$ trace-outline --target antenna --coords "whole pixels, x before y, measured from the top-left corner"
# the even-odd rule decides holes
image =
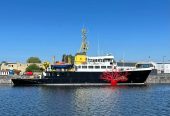
[[[123,53],[123,66],[124,68],[125,59],[124,61],[125,53]]]
[[[79,53],[83,53],[86,54],[88,49],[87,38],[86,33],[87,35],[87,32],[85,28],[83,26],[82,33],[82,43],[80,48]]]
[[[55,56],[53,56],[52,59],[52,64],[55,64]]]

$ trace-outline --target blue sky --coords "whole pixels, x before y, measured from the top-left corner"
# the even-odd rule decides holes
[[[126,61],[135,61],[148,60],[149,57],[156,61],[162,61],[164,55],[166,60],[170,60],[170,0],[14,0],[0,0],[0,43],[1,41],[0,49],[1,53],[0,57],[0,61],[6,60],[9,61],[19,61],[24,62],[29,56],[37,56],[43,60],[49,60],[49,62],[54,54],[59,61],[61,58],[62,54],[74,54],[79,50],[81,42],[81,30],[84,25],[87,28],[88,32],[89,50],[87,55],[93,56],[98,54],[98,42],[100,47],[100,54],[111,53],[115,56],[116,60],[120,60],[124,57]]]

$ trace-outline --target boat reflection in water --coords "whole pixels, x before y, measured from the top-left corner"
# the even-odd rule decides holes
[[[45,107],[48,109],[55,106],[56,108],[56,112],[64,112],[59,110],[63,109],[65,112],[69,113],[72,115],[98,115],[102,114],[109,115],[113,115],[113,113],[118,114],[123,110],[125,110],[121,108],[126,108],[133,100],[132,96],[136,95],[135,94],[135,90],[137,92],[141,90],[141,91],[149,89],[147,86],[113,86],[115,87],[109,86],[93,86],[87,87],[89,86],[78,87],[76,86],[72,87],[64,86],[60,87],[52,86],[40,86],[39,88],[42,97],[41,98],[42,101],[45,101]]]

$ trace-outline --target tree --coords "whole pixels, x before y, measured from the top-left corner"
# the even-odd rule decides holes
[[[31,57],[27,59],[27,63],[41,63],[41,60],[37,57]]]
[[[50,63],[48,62],[44,62],[43,64],[45,71],[50,65]]]
[[[70,55],[63,54],[62,58],[62,62],[74,64],[74,59],[75,57],[70,54]]]
[[[30,65],[26,68],[26,72],[42,72],[42,69],[38,66],[36,64],[32,64]]]
[[[8,62],[6,61],[2,61],[0,64],[0,68],[2,64],[6,64]]]
[[[63,54],[62,58],[62,62],[66,62],[65,61],[66,54]]]
[[[75,58],[76,57],[71,55],[71,64],[74,64]]]
[[[2,61],[1,64],[6,63],[8,62],[6,61]]]

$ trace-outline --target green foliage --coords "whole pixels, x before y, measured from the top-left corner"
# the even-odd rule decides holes
[[[5,63],[6,65],[7,62],[6,61],[2,61],[0,64],[0,68],[2,64]]]
[[[74,59],[75,57],[71,55],[67,55],[65,53],[62,57],[62,62],[73,64],[74,64]]]
[[[42,68],[41,68],[35,64],[33,64],[29,65],[26,69],[26,72],[42,72]]]
[[[43,65],[46,70],[50,65],[50,63],[48,62],[44,62]]]
[[[71,64],[74,64],[75,56],[69,55],[71,56],[69,56],[71,60]]]
[[[41,63],[41,60],[37,57],[31,57],[27,59],[27,63]]]

